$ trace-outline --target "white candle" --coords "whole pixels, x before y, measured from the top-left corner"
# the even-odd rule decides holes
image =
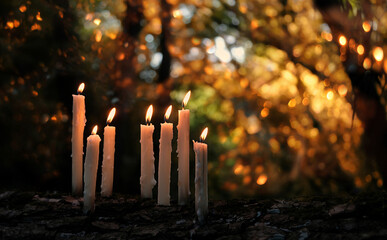
[[[97,134],[98,126],[95,126],[92,131],[92,133],[87,139],[86,157],[84,166],[85,170],[84,175],[84,201],[83,212],[85,213],[94,211],[95,193],[98,164],[99,154],[99,146],[101,139]]]
[[[207,157],[208,153],[207,152],[207,144],[201,142],[197,142],[193,141],[195,156],[195,208],[198,218],[199,222],[204,222],[205,219],[208,213],[208,183],[207,176],[208,178]],[[206,137],[208,132],[208,128],[204,128],[199,140],[204,141]]]
[[[154,176],[155,169],[154,166],[153,138],[154,126],[150,123],[153,111],[153,107],[151,104],[147,111],[146,118],[147,125],[141,125],[141,137],[140,141],[141,145],[141,175],[140,179],[141,189],[141,198],[152,198],[152,190],[156,183]]]
[[[85,97],[79,94],[84,90],[85,84],[81,83],[77,91],[78,95],[73,95],[73,108],[72,131],[72,194],[78,196],[82,195],[82,191],[83,185],[82,186],[83,163],[83,145],[84,129],[86,121],[85,114]]]
[[[183,109],[179,110],[178,116],[179,116],[177,128],[178,130],[177,151],[178,155],[178,205],[186,205],[189,200],[190,191],[189,180],[189,139],[190,123],[189,119],[190,111],[184,109],[187,104],[190,97],[191,91],[188,91],[184,98],[183,103]]]
[[[101,192],[101,196],[108,197],[112,195],[113,184],[114,174],[114,163],[115,141],[115,137],[116,131],[115,127],[109,125],[112,121],[116,112],[116,108],[113,108],[109,113],[107,121],[107,125],[104,129],[104,139],[103,156],[102,171]]]
[[[170,105],[167,110],[164,117],[166,123],[161,123],[160,143],[159,148],[159,160],[158,183],[158,205],[162,205],[169,206],[170,204],[170,180],[171,158],[172,147],[171,143],[173,136],[173,124],[166,122],[168,120],[172,110],[172,105]]]

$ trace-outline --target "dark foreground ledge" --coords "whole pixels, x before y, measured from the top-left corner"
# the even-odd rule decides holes
[[[152,238],[159,239],[275,239],[305,239],[309,238],[328,239],[387,239],[387,194],[383,192],[341,198],[333,197],[308,197],[285,200],[278,199],[213,201],[209,202],[209,214],[207,223],[201,226],[196,222],[193,204],[189,207],[181,207],[174,204],[170,207],[157,207],[154,200],[142,200],[119,194],[107,199],[97,199],[95,214],[85,216],[81,210],[81,202],[71,197],[60,194],[37,193],[8,191],[0,194],[0,239],[148,239]]]

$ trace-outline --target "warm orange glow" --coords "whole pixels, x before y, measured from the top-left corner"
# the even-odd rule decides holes
[[[357,52],[359,55],[363,55],[364,53],[364,47],[361,43],[360,46],[359,44],[357,48]]]
[[[371,62],[370,58],[365,58],[363,62],[363,67],[368,70],[369,69],[371,68]]]
[[[170,105],[167,109],[164,116],[164,120],[167,121],[169,118],[171,114],[172,110],[172,105]]]
[[[102,38],[102,33],[99,29],[98,31],[97,29],[95,37],[96,42],[100,42]]]
[[[267,181],[267,175],[265,174],[263,174],[259,176],[256,182],[258,185],[264,185]]]
[[[82,93],[85,87],[85,84],[83,83],[81,83],[78,88],[77,92],[78,94]]]
[[[362,25],[363,29],[365,32],[369,32],[371,29],[371,25],[369,21],[364,21]]]
[[[97,19],[94,19],[93,23],[98,26],[100,25],[101,21],[99,18],[95,18]]]
[[[40,12],[38,12],[36,16],[36,18],[38,21],[42,21],[43,20],[40,15]]]
[[[180,10],[176,9],[178,10],[174,10],[172,13],[173,17],[179,19],[183,18],[182,17],[182,14]]]
[[[252,29],[257,29],[259,27],[259,23],[258,20],[254,19],[252,20],[250,25]]]
[[[150,123],[152,117],[153,111],[153,107],[151,104],[148,108],[147,112],[146,113],[146,123]]]
[[[290,108],[294,108],[295,107],[297,102],[296,101],[295,99],[291,99],[288,103],[288,105]]]
[[[208,132],[208,127],[206,127],[202,132],[200,138],[201,141],[204,141],[206,139]]]
[[[16,28],[20,26],[20,22],[18,20],[14,20],[14,27]]]
[[[328,91],[326,96],[328,100],[332,100],[334,96],[334,94],[332,90],[330,90]]]
[[[339,39],[339,43],[341,46],[345,46],[347,42],[347,40],[345,36],[341,35],[340,35]]]
[[[263,108],[260,114],[262,115],[260,116],[264,118],[267,117],[269,114],[269,109],[267,108]]]
[[[243,169],[243,165],[240,165],[236,166],[234,170],[234,174],[238,175],[242,173]]]
[[[342,86],[341,84],[338,88],[338,92],[340,96],[345,96],[347,94],[348,90],[346,86],[342,84]]]
[[[183,108],[186,106],[189,100],[191,95],[191,91],[189,90],[186,94],[183,100],[183,103],[182,104]]]
[[[385,74],[386,72],[387,74],[387,59],[385,59],[384,62],[383,66]]]
[[[7,23],[7,27],[10,29],[13,29],[14,27],[14,23],[12,21],[8,21]]]
[[[41,26],[38,24],[36,23],[31,26],[31,31],[38,30],[38,31],[41,30]]]
[[[92,134],[91,132],[92,135],[96,135],[98,130],[98,126],[96,124],[92,130]]]
[[[373,51],[373,56],[377,62],[378,60],[379,62],[383,60],[384,54],[383,49],[380,47],[375,47]]]
[[[21,5],[19,8],[19,11],[23,13],[24,12],[28,9],[27,8],[25,5]]]
[[[112,108],[108,116],[107,121],[107,125],[109,125],[112,121],[114,117],[116,112],[116,108]]]

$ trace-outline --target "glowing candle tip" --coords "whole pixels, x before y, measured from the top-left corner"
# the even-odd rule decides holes
[[[81,83],[78,88],[77,92],[78,94],[82,93],[85,87],[85,84],[83,83]]]
[[[153,107],[151,104],[148,108],[147,112],[146,113],[146,123],[149,124],[151,120],[153,112]]]
[[[95,125],[92,131],[92,135],[96,135],[98,130],[98,126],[96,125]]]
[[[107,120],[107,125],[109,125],[112,121],[114,117],[116,112],[116,108],[112,108],[110,112],[109,113]]]
[[[172,109],[172,105],[170,105],[167,109],[164,116],[164,121],[167,121],[169,118],[171,114]]]
[[[200,137],[200,141],[204,141],[206,139],[208,132],[208,127],[206,127],[202,132]]]
[[[187,104],[189,100],[191,95],[191,91],[189,90],[186,94],[183,100],[182,107],[184,108]]]

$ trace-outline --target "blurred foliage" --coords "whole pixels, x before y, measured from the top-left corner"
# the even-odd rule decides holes
[[[352,119],[353,92],[350,81],[341,62],[341,55],[327,24],[323,23],[320,14],[311,1],[290,0],[286,1],[208,0],[193,1],[165,0],[104,0],[65,0],[57,2],[35,0],[0,2],[0,33],[0,123],[3,127],[0,151],[3,157],[0,164],[2,186],[11,179],[11,186],[29,184],[48,189],[70,189],[71,149],[71,97],[80,82],[86,82],[87,125],[85,131],[86,137],[95,123],[103,127],[108,109],[115,105],[118,109],[117,119],[113,123],[117,128],[117,139],[115,189],[121,192],[138,192],[139,164],[139,124],[143,122],[147,105],[151,103],[155,104],[155,147],[157,147],[158,131],[165,107],[172,103],[175,109],[171,121],[177,124],[177,112],[186,91],[191,88],[192,94],[188,107],[191,111],[191,139],[198,139],[202,129],[208,125],[210,195],[215,198],[245,197],[274,194],[305,194],[334,193],[382,187],[383,183],[377,168],[367,161],[367,157],[360,149],[363,127],[357,118]],[[377,14],[374,44],[386,49],[387,23],[384,3],[373,1],[372,10]],[[387,61],[379,63],[369,55],[371,67],[387,70]],[[173,151],[172,181],[176,181],[176,155]],[[380,85],[381,102],[385,105],[384,79]]]

